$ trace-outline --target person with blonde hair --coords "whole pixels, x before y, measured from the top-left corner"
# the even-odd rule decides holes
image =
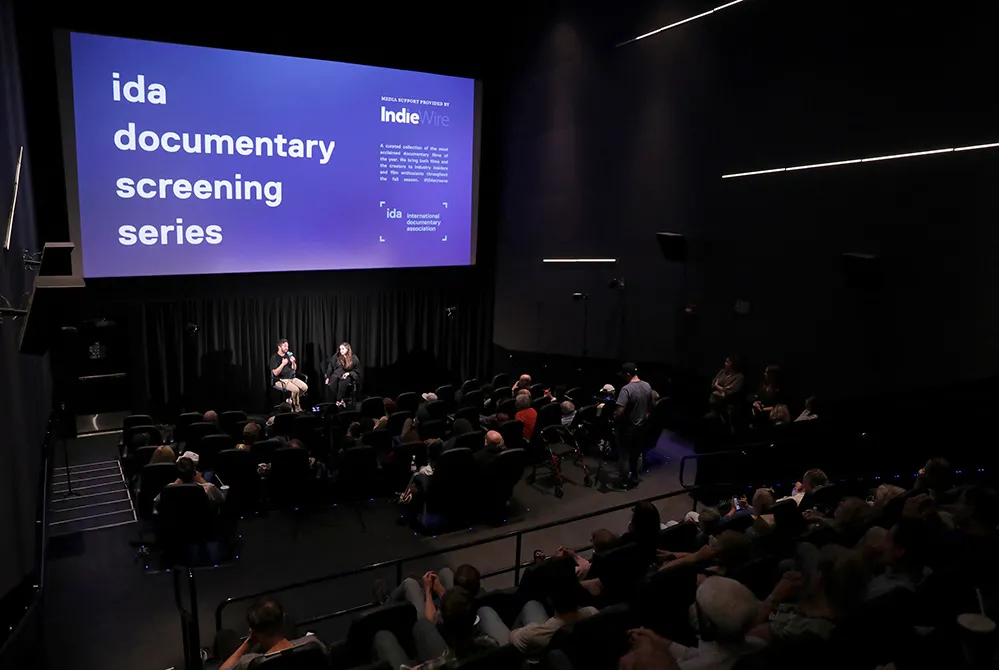
[[[172,463],[176,462],[176,455],[173,449],[169,446],[158,446],[153,453],[149,462],[150,464],[165,463]]]

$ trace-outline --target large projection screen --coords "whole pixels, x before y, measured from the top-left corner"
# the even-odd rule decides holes
[[[470,265],[475,263],[480,88],[474,79],[289,57],[67,32],[57,34],[57,62],[71,234],[81,251],[82,273],[86,278]]]

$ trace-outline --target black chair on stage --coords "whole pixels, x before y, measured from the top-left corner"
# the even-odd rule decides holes
[[[269,370],[267,371],[268,387],[268,405],[272,406],[288,401],[290,397],[291,393],[277,385],[278,379],[273,376]],[[293,378],[297,378],[308,384],[308,375],[300,372],[296,372]]]
[[[186,437],[184,444],[182,446],[182,451],[192,451],[199,454],[198,449],[203,437],[220,433],[215,423],[200,421],[189,425],[184,432]]]
[[[202,472],[210,471],[214,471],[216,463],[216,456],[222,451],[235,448],[236,444],[236,440],[231,436],[227,434],[215,434],[204,436],[200,441],[197,453],[199,457],[198,466],[198,470]]]
[[[154,498],[168,485],[175,481],[178,476],[176,463],[157,463],[145,465],[141,470],[139,477],[138,492],[136,498],[137,514],[144,519],[150,519],[153,515]]]
[[[404,411],[415,412],[422,401],[421,396],[415,392],[406,392],[399,395],[396,399],[396,403],[398,411]]]
[[[465,393],[462,398],[460,406],[463,408],[469,407],[474,408],[478,411],[481,411],[484,402],[484,398],[481,389],[474,389]]]
[[[463,395],[468,393],[473,390],[477,390],[480,386],[477,379],[470,379],[463,382],[461,389]]]
[[[435,394],[437,396],[438,400],[444,403],[446,408],[450,409],[454,406],[455,398],[455,390],[453,386],[449,384],[440,386],[436,389]]]
[[[220,431],[232,436],[237,439],[241,436],[241,431],[238,433],[235,432],[237,423],[247,421],[247,417],[246,413],[240,410],[232,410],[228,411],[223,411],[219,416],[219,425]]]
[[[413,418],[414,414],[412,411],[406,410],[398,410],[391,415],[390,415],[386,425],[386,429],[392,438],[401,435],[405,423],[407,419]]]
[[[509,375],[506,373],[499,373],[493,376],[492,382],[493,389],[499,389],[503,387],[510,388],[511,386]]]
[[[461,435],[456,438],[454,448],[458,448],[469,449],[473,454],[484,446],[484,439],[485,433],[479,429],[474,431]]]
[[[360,411],[362,416],[374,419],[378,419],[384,416],[385,412],[383,397],[370,397],[361,402]]]
[[[186,412],[179,415],[175,423],[174,438],[174,442],[184,443],[187,439],[187,431],[188,427],[195,423],[203,422],[203,414],[196,412]]]
[[[502,436],[507,449],[527,448],[527,444],[524,438],[524,429],[523,422],[519,420],[510,420],[499,426],[497,430]]]
[[[215,475],[216,481],[229,487],[229,492],[225,505],[237,513],[245,513],[256,509],[259,497],[260,477],[257,471],[258,462],[251,450],[228,449],[220,452],[216,455]]]

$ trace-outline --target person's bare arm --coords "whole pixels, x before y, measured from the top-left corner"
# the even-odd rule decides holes
[[[433,601],[433,583],[436,576],[433,572],[426,572],[423,579],[424,591],[424,615],[427,620],[434,621],[437,613],[436,607]]]
[[[232,655],[224,662],[220,668],[220,670],[230,670],[239,660],[248,651],[251,639],[249,636]]]
[[[678,556],[674,554],[674,559],[664,564],[660,570],[665,571],[676,569],[681,567],[700,564],[714,559],[717,555],[716,550],[709,545],[705,545],[692,554],[685,554]]]
[[[290,361],[291,367],[293,371],[297,371],[297,363],[295,358],[294,357],[290,357]]]
[[[272,375],[276,377],[279,375],[287,363],[287,359],[282,359],[281,364],[276,368],[272,369]]]

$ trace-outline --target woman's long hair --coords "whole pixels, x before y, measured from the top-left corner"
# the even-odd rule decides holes
[[[350,369],[353,364],[353,357],[350,343],[344,342],[337,346],[337,359],[340,367],[346,370]],[[340,347],[346,347],[346,355],[340,353]]]

